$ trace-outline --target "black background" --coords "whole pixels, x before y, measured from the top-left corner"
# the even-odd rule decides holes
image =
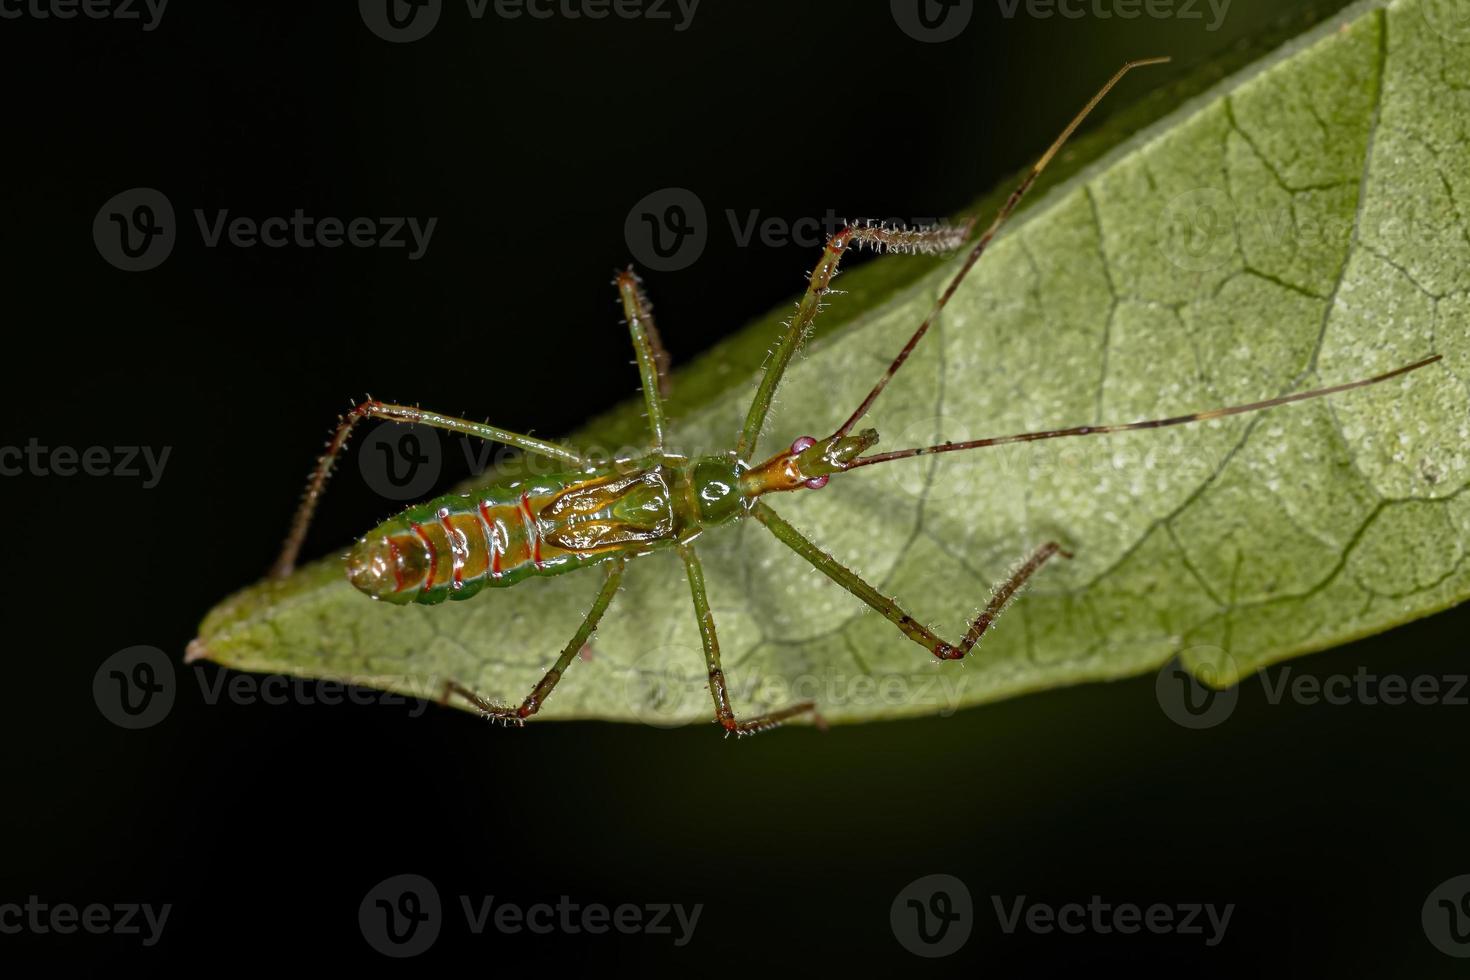
[[[352,4],[171,4],[156,31],[114,21],[3,20],[6,407],[0,444],[172,446],[159,487],[119,478],[5,478],[6,738],[1,901],[173,903],[162,941],[149,950],[126,936],[0,935],[0,961],[218,972],[300,966],[347,970],[403,968],[367,947],[356,920],[363,895],[390,874],[427,875],[448,906],[441,939],[412,965],[506,971],[553,965],[666,973],[959,970],[1058,976],[1109,963],[1225,976],[1249,968],[1296,976],[1434,976],[1459,968],[1425,941],[1419,909],[1434,886],[1469,869],[1462,707],[1272,705],[1251,680],[1231,721],[1205,733],[1182,730],[1157,710],[1151,677],[1036,696],[936,719],[724,741],[707,725],[673,731],[594,723],[491,729],[462,712],[359,706],[207,704],[189,667],[167,720],[138,733],[111,726],[92,703],[91,678],[107,655],[138,643],[180,654],[205,610],[267,566],[322,432],[362,392],[555,436],[633,393],[635,380],[608,279],[628,257],[622,223],[634,201],[666,185],[693,188],[715,213],[913,215],[950,214],[1028,161],[1122,58],[1167,51],[1180,61],[1119,93],[1121,105],[1304,4],[1236,0],[1221,31],[1198,22],[1007,19],[985,1],[961,40],[930,46],[905,37],[882,2],[705,0],[686,32],[665,21],[472,21],[455,1],[428,39],[394,46],[371,35]],[[684,271],[648,276],[668,348],[682,362],[800,289],[813,249],[738,247],[718,220],[703,259]],[[246,215],[439,216],[423,261],[393,251],[203,248],[188,216],[195,207]],[[1211,950],[1198,937],[1002,934],[989,896],[1038,900],[1236,904],[1225,942]],[[457,906],[460,894],[518,903],[704,903],[693,942],[681,949],[662,936],[471,935]],[[186,223],[174,254],[156,271],[126,275],[101,261],[89,228],[104,200],[137,185],[164,190]],[[962,877],[975,897],[978,924],[963,952],[936,962],[907,954],[889,930],[889,903],[910,880],[938,871]],[[1298,673],[1463,673],[1464,610],[1299,662]],[[382,503],[353,475],[338,482],[307,549],[319,554],[381,517]],[[517,334],[547,354],[555,372],[514,370],[497,353]]]

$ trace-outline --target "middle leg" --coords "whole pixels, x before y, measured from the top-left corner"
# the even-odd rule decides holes
[[[676,546],[685,564],[707,664],[709,685],[716,712],[717,720],[727,732],[742,736],[773,728],[790,719],[808,713],[812,714],[819,726],[824,725],[813,702],[804,702],[741,722],[735,717],[721,664],[719,646],[713,617],[709,606],[701,563],[692,545],[682,543]]]

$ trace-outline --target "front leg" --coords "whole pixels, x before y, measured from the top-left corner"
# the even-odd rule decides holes
[[[670,358],[663,346],[652,315],[652,309],[643,290],[641,281],[630,267],[618,276],[616,282],[639,369],[653,449],[663,451],[666,427],[664,401],[669,392],[669,376]]]
[[[721,665],[718,641],[713,616],[709,606],[701,563],[692,545],[681,543],[677,548],[685,564],[707,664],[709,685],[716,712],[716,719],[727,732],[742,736],[773,728],[794,717],[811,713],[819,727],[826,727],[813,702],[805,702],[744,721],[737,720],[730,702],[728,689]]]
[[[1029,578],[1054,556],[1074,557],[1055,542],[1046,543],[996,589],[985,609],[974,621],[959,644],[950,644],[913,618],[893,599],[883,595],[880,591],[802,535],[767,505],[757,502],[753,515],[781,541],[854,595],[882,614],[909,638],[930,651],[937,659],[947,661],[964,659]]]

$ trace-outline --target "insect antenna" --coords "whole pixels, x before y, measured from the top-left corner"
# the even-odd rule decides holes
[[[1134,68],[1168,63],[1169,57],[1156,57],[1131,61],[1125,64],[1088,102],[1038,160],[1002,206],[989,226],[972,247],[961,267],[918,328],[859,406],[834,434],[833,438],[844,437],[867,412],[925,335],[1006,222],[1042,173],[1079,127],[1106,96]],[[968,232],[970,224],[962,227]]]
[[[959,442],[952,442],[861,457],[847,464],[845,470],[901,459],[1019,443],[1177,426],[1224,417],[1262,411],[1285,405],[1319,398],[1379,384],[1424,368],[1441,360],[1443,355],[1434,355],[1423,360],[1371,378],[1252,403],[1166,418],[1115,425],[1087,425]]]

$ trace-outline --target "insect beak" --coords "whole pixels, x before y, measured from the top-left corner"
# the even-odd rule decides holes
[[[832,475],[844,471],[851,462],[878,442],[877,430],[867,429],[854,436],[833,436],[820,441],[806,437],[797,440],[790,449],[745,472],[740,479],[742,492],[748,499],[768,493],[822,488]]]
[[[879,433],[874,429],[864,429],[854,436],[831,437],[810,446],[796,455],[796,462],[799,469],[808,479],[825,477],[844,471],[850,463],[879,442]]]

